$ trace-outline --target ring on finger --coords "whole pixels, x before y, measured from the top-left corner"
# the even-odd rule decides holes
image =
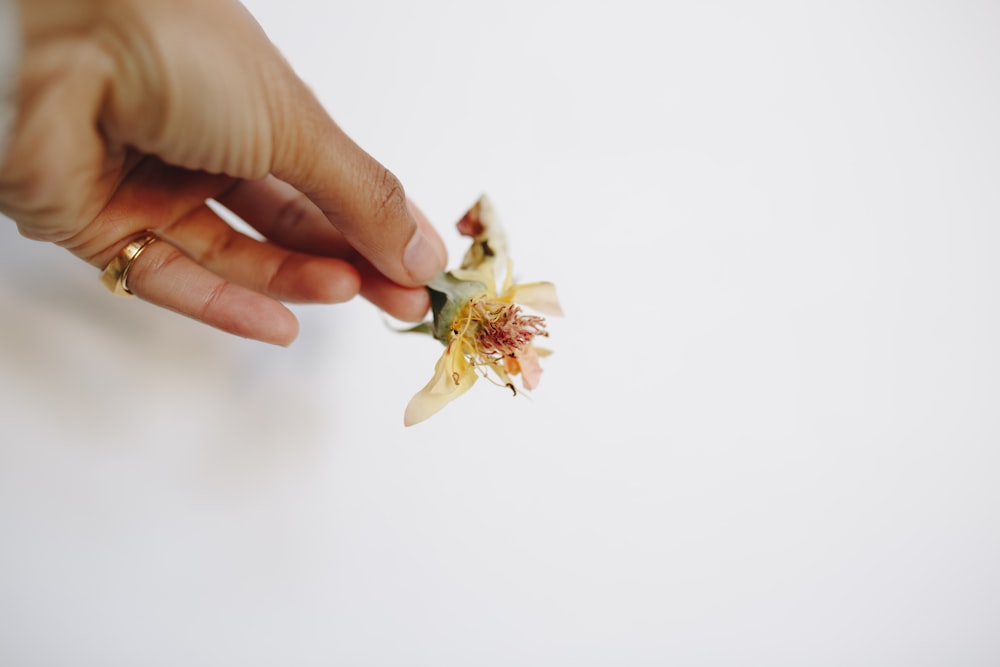
[[[157,236],[147,231],[141,236],[133,240],[122,249],[103,270],[100,277],[102,283],[114,294],[124,296],[133,296],[127,285],[127,279],[130,268],[145,249],[158,240]]]

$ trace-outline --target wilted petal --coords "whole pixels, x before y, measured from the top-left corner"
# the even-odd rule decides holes
[[[559,303],[554,283],[549,282],[538,282],[515,285],[511,288],[511,300],[515,303],[526,306],[544,314],[556,316],[562,316],[563,312]]]
[[[489,259],[506,257],[506,240],[496,212],[491,202],[487,196],[483,195],[463,217],[458,224],[459,231],[464,235],[473,237],[474,241],[464,257],[461,265],[462,269],[476,268]]]
[[[478,377],[474,368],[461,359],[461,354],[449,347],[436,363],[434,375],[427,385],[416,394],[408,404],[404,414],[404,426],[411,426],[426,419],[442,409],[445,405],[465,392],[474,384]],[[456,372],[459,376],[457,384],[454,376]]]
[[[522,377],[522,383],[525,389],[530,391],[538,386],[543,370],[539,362],[538,354],[533,346],[528,345],[525,349],[518,353],[517,360],[520,366]]]

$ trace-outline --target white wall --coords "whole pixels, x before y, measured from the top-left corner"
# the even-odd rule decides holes
[[[1000,9],[994,2],[796,3],[323,2],[253,0],[249,7],[345,129],[400,177],[459,255],[465,248],[450,226],[483,190],[491,195],[506,223],[520,276],[557,282],[568,316],[553,323],[545,377],[530,399],[482,385],[424,425],[403,429],[402,408],[429,376],[440,349],[434,341],[393,335],[371,305],[301,308],[302,337],[287,351],[235,339],[137,302],[108,297],[93,270],[59,249],[21,240],[11,224],[0,225],[0,659],[4,665],[996,665],[1000,659],[1000,353],[1000,229]]]

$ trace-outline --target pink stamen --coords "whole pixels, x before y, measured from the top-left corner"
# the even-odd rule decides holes
[[[478,310],[481,322],[481,327],[475,337],[481,354],[498,360],[507,356],[515,356],[529,345],[535,336],[548,336],[543,317],[524,314],[519,306],[515,304],[480,302],[473,302],[472,307]]]

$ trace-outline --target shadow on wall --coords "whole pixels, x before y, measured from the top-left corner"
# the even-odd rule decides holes
[[[285,349],[233,337],[138,300],[111,296],[98,282],[98,271],[57,247],[20,238],[13,223],[0,218],[0,362],[0,414],[4,434],[19,442],[59,443],[76,448],[87,444],[99,448],[164,448],[178,456],[185,448],[197,452],[201,465],[228,475],[261,474],[303,455],[318,443],[333,410],[316,386],[325,373],[309,372],[327,360],[324,352],[337,337],[335,328]]]

